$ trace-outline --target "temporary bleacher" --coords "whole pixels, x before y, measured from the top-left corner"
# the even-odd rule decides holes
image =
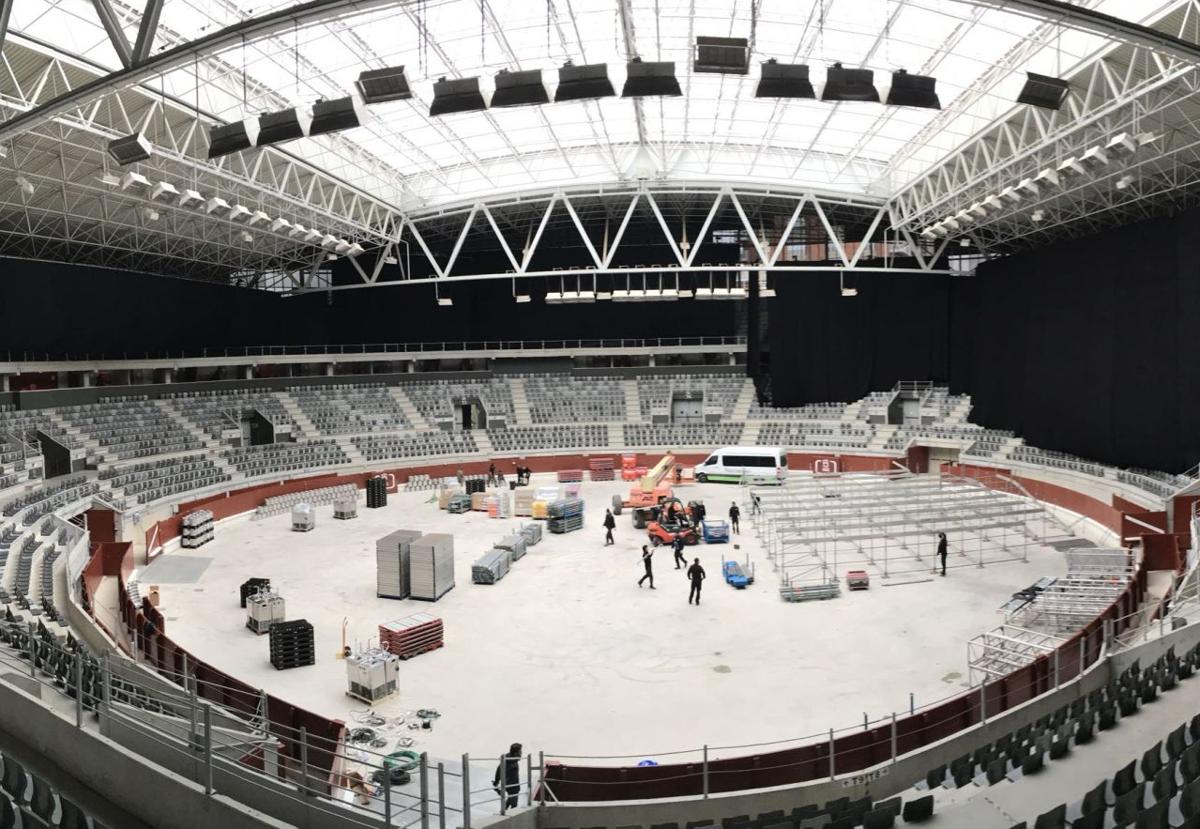
[[[303,490],[266,498],[263,504],[256,508],[253,518],[260,519],[289,511],[295,505],[303,503],[312,506],[331,505],[338,499],[358,500],[358,488],[352,484],[341,485]]]
[[[610,376],[586,376],[538,374],[522,376],[533,424],[555,424],[624,421],[626,416],[625,396],[621,378]]]
[[[412,433],[357,436],[352,439],[353,444],[368,462],[441,456],[463,456],[476,453],[478,449],[473,437],[469,433],[437,431]]]
[[[288,442],[225,450],[221,454],[225,460],[247,476],[254,476],[292,472],[300,472],[310,468],[346,464],[351,461],[334,440],[315,440],[302,442]]]
[[[149,400],[132,398],[125,400],[105,401],[95,404],[65,407],[56,411],[87,437],[97,442],[105,455],[120,459],[138,458],[202,448],[200,441],[162,408]]]
[[[231,476],[204,454],[191,454],[124,466],[103,471],[99,474],[99,478],[115,490],[121,490],[124,497],[132,499],[136,503],[148,503],[180,493],[216,485],[230,481]]]
[[[322,434],[337,435],[382,431],[396,431],[408,428],[409,424],[399,404],[387,391],[382,383],[361,385],[338,384],[322,386],[292,386],[288,391],[303,412]]]

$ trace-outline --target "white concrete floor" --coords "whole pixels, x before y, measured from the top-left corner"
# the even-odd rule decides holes
[[[849,593],[830,601],[791,605],[778,599],[778,583],[745,514],[735,544],[693,547],[709,576],[700,608],[687,604],[687,582],[665,549],[655,554],[656,591],[637,587],[644,532],[633,530],[628,514],[617,517],[616,546],[603,547],[602,512],[613,494],[627,492],[628,483],[583,483],[587,522],[583,532],[546,536],[497,586],[473,585],[470,563],[525,519],[489,520],[484,513],[450,516],[429,503],[431,492],[391,495],[387,509],[359,509],[357,520],[335,521],[328,506],[319,508],[316,530],[292,533],[288,514],[256,522],[240,517],[218,527],[215,541],[198,550],[167,553],[213,559],[195,584],[157,582],[153,563],[140,577],[143,585],[159,583],[170,636],[193,654],[253,684],[311,710],[354,723],[353,713],[367,707],[346,695],[345,669],[336,656],[345,616],[351,645],[377,639],[377,624],[417,612],[430,612],[444,619],[446,647],[401,663],[401,694],[374,707],[391,717],[426,707],[442,712],[432,731],[408,732],[434,758],[495,757],[513,740],[553,755],[621,755],[665,759],[664,752],[725,745],[710,756],[742,754],[732,746],[825,734],[829,728],[860,728],[865,711],[873,721],[907,710],[911,691],[918,706],[958,693],[966,684],[966,641],[1003,621],[996,609],[1013,593],[1041,577],[1066,571],[1060,552],[1031,545],[1029,562],[959,568],[943,579]],[[375,596],[375,540],[398,527],[454,533],[457,586],[437,603],[380,599]],[[250,577],[268,577],[286,599],[288,618],[306,618],[316,627],[317,665],[278,672],[268,662],[268,640],[246,630],[237,587]],[[707,483],[681,489],[683,499],[702,498],[714,516],[723,516],[739,488]],[[757,566],[757,582],[741,592],[722,583],[721,556],[748,559]],[[534,483],[551,483],[551,476],[535,476]]]

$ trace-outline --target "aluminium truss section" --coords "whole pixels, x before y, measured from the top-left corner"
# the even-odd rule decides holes
[[[1001,678],[1043,657],[1051,655],[1065,641],[1064,637],[1011,624],[1005,624],[975,637],[968,642],[969,683],[973,686],[995,679]]]

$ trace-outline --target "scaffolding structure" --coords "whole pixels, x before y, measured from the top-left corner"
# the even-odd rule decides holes
[[[1002,609],[1008,623],[1047,633],[1070,634],[1084,626],[1105,610],[1119,597],[1135,574],[1137,561],[1130,551],[1119,548],[1077,548],[1066,551],[1067,575],[1045,581],[1032,590],[1026,601],[1008,604]]]
[[[760,507],[755,526],[783,587],[797,587],[837,583],[845,570],[872,570],[884,579],[925,576],[941,565],[936,559],[937,532],[945,532],[948,543],[948,567],[984,566],[1009,561],[1028,561],[1029,544],[1041,544],[1047,537],[1047,511],[1026,493],[991,488],[974,479],[948,475],[918,475],[898,470],[879,473],[802,474],[793,476],[782,486],[750,490]]]
[[[1003,677],[1033,662],[1040,657],[1052,654],[1065,641],[1064,637],[1009,624],[1005,624],[975,637],[968,642],[969,683],[975,685]]]

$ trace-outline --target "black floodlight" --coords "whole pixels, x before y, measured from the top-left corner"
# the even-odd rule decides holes
[[[357,99],[353,96],[326,101],[318,101],[313,106],[309,135],[312,136],[351,129],[359,126],[365,122],[366,115]]]
[[[118,164],[123,166],[149,159],[152,153],[153,145],[141,132],[123,137],[114,139],[109,142],[107,150],[109,154]]]
[[[514,72],[502,71],[495,76],[495,89],[491,103],[493,107],[545,104],[550,102],[549,96],[541,69]]]
[[[932,77],[908,74],[906,70],[901,69],[892,74],[892,83],[886,101],[887,105],[914,107],[941,110],[940,101],[935,91],[936,79]]]
[[[410,86],[405,74],[405,66],[397,66],[365,71],[360,74],[356,86],[365,104],[375,104],[412,98]]]
[[[675,62],[644,62],[639,58],[635,58],[627,64],[627,78],[622,91],[622,98],[657,96],[678,96],[682,94],[679,83],[675,76]]]
[[[591,99],[615,96],[615,90],[609,77],[607,64],[592,64],[576,66],[568,62],[559,71],[559,82],[555,96],[555,102]]]
[[[250,148],[255,146],[259,130],[257,119],[247,119],[234,122],[227,125],[211,127],[209,134],[209,141],[208,158],[212,159]]]
[[[759,98],[798,98],[815,99],[815,92],[809,77],[809,66],[802,64],[780,64],[774,58],[762,64],[761,76],[755,95]]]
[[[434,96],[430,109],[430,116],[436,116],[453,113],[485,110],[487,105],[480,90],[478,77],[449,80],[442,78],[433,85]]]
[[[873,70],[843,67],[841,63],[836,63],[827,70],[826,83],[821,96],[821,101],[844,101],[879,102],[880,98],[873,82]]]
[[[280,111],[265,114],[259,117],[259,132],[256,143],[260,146],[294,140],[308,135],[312,120],[312,114],[305,108],[297,107]]]
[[[748,74],[748,39],[740,38],[697,36],[696,41],[696,48],[693,66],[695,72],[733,74]]]
[[[1062,105],[1069,90],[1069,84],[1066,80],[1027,71],[1027,80],[1016,102],[1057,111]]]

